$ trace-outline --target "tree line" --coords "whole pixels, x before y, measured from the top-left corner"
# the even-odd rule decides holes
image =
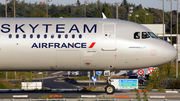
[[[114,4],[103,2],[102,2],[99,0],[97,0],[97,2],[86,3],[86,6],[85,6],[84,2],[82,3],[78,0],[77,1],[77,2],[67,5],[57,4],[59,5],[51,4],[53,5],[48,5],[48,17],[95,17],[102,17],[101,15],[102,11],[108,18],[116,18],[116,6],[114,2]],[[151,8],[143,8],[141,4],[137,5],[128,3],[127,0],[123,0],[123,2],[119,5],[118,6],[118,19],[125,20],[129,20],[140,24],[144,24],[146,21],[146,24],[162,24],[163,20],[163,11],[159,9]],[[17,0],[16,3],[16,17],[46,17],[46,4],[45,2],[42,4],[36,2],[34,3],[27,3],[23,0],[19,2]],[[13,1],[11,1],[7,3],[7,16],[10,17],[14,17],[14,6]],[[166,28],[166,33],[170,33],[170,12],[164,12]],[[176,15],[177,13],[175,9],[173,12],[173,22],[172,20],[173,28],[173,33],[176,33]],[[0,17],[5,17],[5,4],[0,3]],[[129,7],[133,7],[133,13],[130,15],[132,16],[128,16],[130,11]],[[138,16],[140,17],[135,17],[136,14],[140,15]],[[86,14],[84,11],[86,7],[86,10]],[[148,13],[148,15],[144,15],[147,13]],[[145,22],[145,18],[146,16],[146,20]],[[180,29],[179,32],[180,34]]]

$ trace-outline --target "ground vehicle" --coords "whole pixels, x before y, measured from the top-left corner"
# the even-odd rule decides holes
[[[67,72],[69,76],[75,75],[76,76],[81,76],[81,75],[80,71],[69,71]]]

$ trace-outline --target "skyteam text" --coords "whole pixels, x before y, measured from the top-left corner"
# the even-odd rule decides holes
[[[97,24],[87,25],[88,24],[83,24],[82,26],[74,24],[70,25],[62,24],[54,24],[56,25],[50,24],[17,24],[13,25],[7,24],[2,24],[0,28],[0,32],[5,33],[13,32],[18,33],[27,33],[25,32],[32,33],[36,33],[37,31],[38,30],[43,33],[55,32],[58,33],[96,33],[97,31]],[[65,30],[66,28],[66,32]]]

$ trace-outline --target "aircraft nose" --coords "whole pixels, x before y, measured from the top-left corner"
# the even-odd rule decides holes
[[[177,53],[177,51],[171,44],[167,43],[163,46],[165,46],[164,49],[164,54],[165,58],[164,56],[164,62],[166,62],[166,63],[171,61],[176,57]]]

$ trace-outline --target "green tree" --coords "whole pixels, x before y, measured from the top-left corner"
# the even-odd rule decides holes
[[[102,2],[101,4],[100,0],[98,0],[97,3],[97,9],[102,10]]]
[[[0,15],[1,17],[5,17],[5,5],[4,5],[0,3]]]
[[[75,17],[83,17],[83,12],[81,8],[77,8],[75,13]]]
[[[101,11],[99,9],[95,9],[93,15],[93,17],[101,17]]]
[[[147,11],[143,9],[141,9],[133,13],[131,17],[130,16],[130,20],[135,22],[135,17],[137,13],[139,16],[140,17],[136,17],[136,22],[140,24],[144,24],[145,22],[145,16],[146,18],[146,24],[153,24],[153,15]],[[144,15],[147,13],[148,13],[148,15]]]
[[[175,25],[172,29],[172,33],[175,34],[177,33],[177,26]],[[178,34],[180,34],[180,23],[178,26]]]
[[[162,14],[161,13],[158,9],[150,8],[148,9],[147,9],[152,15],[153,13],[153,23],[156,24],[162,24]]]
[[[52,17],[73,17],[66,14],[58,13],[54,13],[56,14],[52,15]]]
[[[51,15],[55,15],[53,14],[58,13],[58,10],[56,5],[52,4],[49,8],[48,13]]]
[[[45,11],[43,11],[40,9],[36,9],[30,12],[30,13],[25,16],[27,17],[46,17],[46,15]]]
[[[143,9],[141,4],[135,8],[137,8],[137,10]]]
[[[163,65],[162,65],[155,69],[152,74],[149,78],[147,88],[149,90],[155,89],[159,89],[160,91],[166,88],[167,86],[167,78],[172,76],[173,72],[172,70],[172,66],[168,63]]]
[[[123,0],[122,5],[127,5],[127,3],[128,5],[127,0]]]
[[[119,10],[119,19],[126,20],[127,20],[127,11],[125,7],[125,5],[122,5]]]
[[[80,1],[78,0],[77,1],[76,5],[79,6],[80,6]]]

